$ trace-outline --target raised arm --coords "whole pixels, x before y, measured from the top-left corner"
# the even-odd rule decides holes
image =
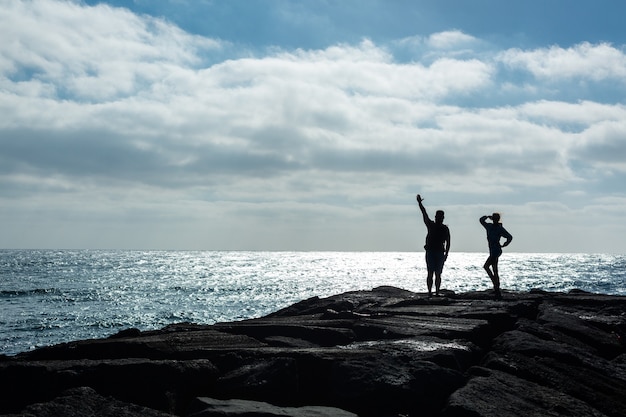
[[[419,193],[416,198],[423,216],[424,223],[428,225],[431,221],[422,202],[424,200],[423,199]]]
[[[479,220],[482,225],[485,226],[487,225],[486,219],[490,218],[490,216],[484,215],[486,216],[482,216]]]

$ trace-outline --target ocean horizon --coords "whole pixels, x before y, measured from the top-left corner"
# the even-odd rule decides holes
[[[424,252],[255,251],[141,250],[112,250],[0,249],[0,302],[3,306],[0,321],[0,354],[12,355],[39,347],[81,339],[106,337],[128,328],[150,330],[181,322],[208,324],[259,317],[314,296],[325,297],[349,291],[364,290],[389,285],[420,293],[426,293]],[[500,261],[502,288],[509,291],[527,291],[533,289],[560,292],[576,289],[601,294],[626,295],[626,254],[534,253],[505,252]],[[482,267],[487,256],[486,252],[451,252],[443,272],[442,289],[458,292],[490,290],[491,283]]]

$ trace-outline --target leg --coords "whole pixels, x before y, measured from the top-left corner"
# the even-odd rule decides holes
[[[428,296],[430,297],[432,294],[433,279],[434,269],[434,264],[433,253],[427,250],[425,253],[425,257],[427,270],[427,280]]]
[[[493,283],[494,280],[494,274],[491,270],[490,268],[491,266],[493,261],[491,256],[489,256],[486,261],[483,267],[487,273]]]
[[[436,295],[439,296],[442,278],[442,271],[444,266],[445,260],[445,256],[444,252],[439,252],[437,255],[437,260],[435,270],[435,281]]]
[[[432,294],[433,278],[433,272],[435,271],[429,270],[427,276],[427,285],[429,298]]]
[[[498,272],[498,261],[499,257],[491,254],[483,266],[488,274],[493,284],[496,299],[501,298],[500,287],[500,282]]]
[[[438,296],[440,291],[441,281],[441,271],[436,271],[435,274],[435,287],[436,295]]]
[[[501,297],[500,288],[500,281],[498,269],[498,263],[499,257],[495,257],[495,258],[492,265],[494,278],[493,279],[495,293],[497,298]]]

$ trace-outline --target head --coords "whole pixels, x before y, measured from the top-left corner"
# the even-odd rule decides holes
[[[435,222],[438,223],[443,223],[444,217],[444,211],[440,210],[437,210],[435,216]]]
[[[494,223],[499,223],[501,218],[500,213],[493,213],[491,217]]]

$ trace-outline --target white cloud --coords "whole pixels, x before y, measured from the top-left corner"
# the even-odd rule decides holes
[[[428,202],[468,200],[463,207],[473,223],[485,204],[511,204],[510,218],[536,213],[529,201],[553,215],[566,207],[564,219],[580,220],[580,203],[570,201],[604,187],[619,198],[608,203],[621,207],[623,193],[603,181],[624,172],[625,106],[586,99],[573,102],[561,99],[552,86],[547,100],[542,82],[499,79],[498,61],[551,78],[591,77],[594,64],[605,65],[604,77],[619,77],[621,52],[607,45],[580,45],[567,49],[514,50],[478,55],[466,49],[480,41],[457,30],[421,38],[423,52],[410,62],[397,60],[390,49],[371,40],[314,50],[276,50],[243,58],[236,56],[208,65],[205,60],[222,43],[187,34],[165,21],[106,6],[89,7],[76,3],[37,0],[3,3],[0,12],[0,37],[19,41],[0,43],[0,199],[3,219],[19,218],[22,228],[30,222],[49,235],[74,217],[83,237],[87,230],[104,230],[99,221],[120,232],[126,224],[132,237],[145,233],[153,244],[157,230],[185,230],[178,236],[163,236],[158,246],[184,247],[185,233],[197,248],[262,248],[264,240],[277,242],[270,248],[324,248],[324,232],[330,234],[335,248],[398,248],[394,243],[362,241],[390,229],[400,234],[415,217],[414,192],[429,193]],[[13,225],[0,246],[11,245],[19,230]],[[523,88],[540,98],[526,101],[514,95]],[[501,94],[515,99],[508,102],[490,102]],[[115,242],[115,236],[107,231],[107,242]],[[64,246],[81,240],[68,237]],[[288,240],[277,241],[271,230]]]
[[[558,101],[539,100],[541,101],[526,103],[520,106],[520,110],[523,115],[539,123],[546,123],[559,126],[568,125],[588,126],[598,122],[609,120],[617,121],[626,119],[626,106],[619,104],[609,104],[587,101],[581,101],[577,103],[570,103]]]
[[[431,47],[437,49],[444,49],[461,48],[477,43],[477,39],[470,35],[464,33],[458,30],[450,30],[452,31],[441,32],[430,35],[427,40],[427,44]]]
[[[105,100],[135,93],[146,85],[167,77],[171,70],[180,65],[194,65],[200,62],[198,51],[219,48],[220,44],[216,41],[187,34],[178,28],[159,19],[137,16],[126,10],[114,8],[104,5],[85,7],[77,3],[62,1],[35,0],[31,1],[5,1],[0,11],[0,22],[3,39],[13,39],[4,43],[0,57],[0,71],[10,80],[23,79],[22,83],[2,82],[3,87],[12,91],[14,85],[21,89],[24,83],[29,84],[54,86],[54,90],[47,90],[48,96],[64,97],[68,95],[76,99]]]
[[[626,78],[626,54],[622,51],[607,43],[595,44],[584,42],[568,48],[556,46],[527,51],[516,49],[510,49],[500,54],[499,58],[504,64],[514,68],[520,68],[529,71],[536,77],[544,79],[560,81],[564,79],[575,78],[582,78],[595,81],[612,80],[623,83]]]
[[[602,169],[608,174],[615,171],[623,173],[626,173],[626,116],[620,120],[616,121],[601,121],[591,126],[581,133],[578,145],[572,149],[572,157],[577,158],[585,164]]]

